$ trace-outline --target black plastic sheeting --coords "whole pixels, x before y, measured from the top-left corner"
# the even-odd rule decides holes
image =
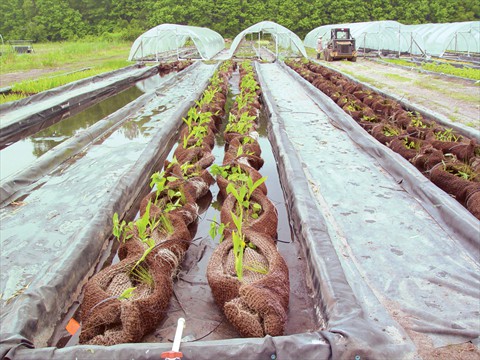
[[[285,66],[265,64],[258,66],[262,88],[272,110],[272,139],[278,148],[279,167],[292,209],[296,232],[302,233],[307,244],[312,276],[318,282],[314,285],[322,299],[328,331],[344,335],[342,342],[331,344],[334,348],[363,344],[363,349],[371,358],[406,358],[414,352],[425,353],[438,347],[471,341],[477,343],[480,332],[479,307],[480,289],[478,250],[480,222],[463,207],[421,175],[411,164],[371,137],[329,98]],[[295,166],[284,167],[288,157]],[[282,145],[289,144],[285,151],[281,150]]]
[[[113,128],[111,132],[92,139],[91,144],[78,155],[63,164],[52,173],[40,179],[22,202],[0,209],[2,257],[0,267],[1,317],[0,356],[16,357],[16,347],[22,343],[29,343],[37,347],[45,346],[59,320],[78,296],[86,280],[94,270],[111,234],[112,214],[117,211],[121,218],[140,197],[139,192],[147,187],[151,174],[159,169],[177,139],[175,135],[182,123],[181,119],[202,93],[217,66],[197,63],[177,75],[176,80],[163,84],[154,92],[138,99],[143,103],[135,102],[121,110],[116,116],[120,119],[126,117],[119,127]],[[30,356],[37,359],[44,357],[33,352]],[[12,301],[7,304],[7,300],[13,296]]]
[[[84,79],[16,101],[0,105],[0,147],[4,147],[10,143],[36,132],[43,128],[61,120],[62,116],[69,116],[80,110],[115,94],[131,86],[136,82],[158,73],[158,67],[139,68],[136,64],[114,71],[105,73]]]
[[[145,88],[145,92],[149,89],[153,89],[148,93],[141,96],[127,106],[122,108],[94,124],[87,129],[79,132],[69,139],[58,145],[41,156],[32,164],[4,179],[0,183],[0,204],[2,205],[7,203],[29,191],[31,185],[66,160],[77,154],[94,139],[95,139],[106,133],[110,132],[121,125],[143,107],[145,103],[154,99],[157,95],[154,90],[155,88],[150,86]],[[153,76],[144,80],[150,82],[158,86],[162,85],[162,91],[174,86],[179,74],[172,74],[172,76],[153,80]],[[103,87],[109,91],[118,91],[118,86],[115,84]],[[166,80],[164,84],[161,83],[164,78]]]
[[[309,266],[309,282],[314,290],[316,306],[320,309],[326,322],[325,329],[288,336],[192,342],[181,344],[184,359],[324,359],[413,358],[417,350],[409,331],[398,321],[406,301],[405,296],[411,294],[413,305],[418,299],[416,292],[424,289],[412,288],[416,281],[429,274],[424,268],[432,265],[442,269],[443,285],[455,295],[469,291],[473,293],[470,297],[478,300],[478,290],[471,284],[478,285],[478,265],[431,217],[373,158],[369,157],[338,128],[333,128],[329,119],[348,118],[346,114],[329,113],[328,118],[318,104],[308,97],[305,88],[277,64],[262,64],[257,68],[271,122],[269,136],[272,143],[295,235],[304,245]],[[0,354],[8,353],[7,358],[24,359],[61,359],[70,358],[93,359],[158,359],[163,351],[170,350],[172,345],[151,343],[126,344],[109,347],[80,345],[61,349],[42,348],[34,329],[36,322],[44,323],[49,315],[38,316],[44,309],[22,308],[21,304],[31,293],[30,287],[11,304],[9,320],[18,324],[2,329]],[[386,196],[380,200],[388,204],[397,199],[400,204],[408,202],[413,208],[403,208],[405,220],[388,219],[389,212],[396,210],[387,206],[377,209],[373,206],[365,208],[364,214],[374,216],[355,221],[355,207],[329,206],[333,195],[345,200],[352,199],[364,203],[374,192],[362,192],[362,196],[355,198],[354,184],[341,188],[342,181],[373,183],[367,172],[380,173],[373,186],[379,185],[378,195]],[[469,311],[452,326],[452,314],[445,312],[444,323],[438,323],[438,311],[432,314],[424,326],[427,334],[436,326],[441,339],[449,335],[466,340],[479,336],[473,329],[461,329],[464,317],[475,318]],[[420,235],[421,240],[435,245],[434,254],[424,254],[425,246],[417,246],[407,239],[412,233]],[[75,273],[75,268],[64,264],[58,276],[71,277],[72,289],[82,281]],[[344,161],[352,148],[357,156],[355,166],[349,168],[351,174],[345,174]],[[387,222],[392,227],[380,233],[371,233],[371,221]],[[336,147],[346,154],[329,164],[327,153]],[[63,289],[49,289],[41,293],[33,292],[33,296],[57,297]],[[404,260],[408,255],[401,242],[408,243],[414,253],[418,250],[415,261]],[[419,222],[414,226],[394,224],[409,219],[410,211]],[[457,302],[453,311],[470,310],[472,303]],[[109,218],[116,207],[107,205],[102,217]],[[99,224],[104,238],[110,230],[110,224]],[[417,285],[427,287],[433,298],[439,291],[426,283]],[[399,296],[398,303],[392,300],[389,307],[385,307],[385,298]],[[341,140],[341,147],[330,143],[329,135]],[[413,318],[426,316],[423,306]],[[437,233],[425,235],[421,233],[425,229],[434,229]],[[472,268],[455,272],[467,262]],[[348,242],[350,233],[360,243]],[[412,280],[394,282],[406,276],[412,276]],[[400,311],[398,318],[392,315],[391,309]],[[398,243],[399,247],[390,247],[385,242]],[[373,270],[379,274],[377,283],[372,275]],[[102,250],[97,246],[91,253],[97,254]],[[387,264],[393,260],[392,266],[400,265],[392,270]],[[57,306],[63,306],[65,299],[59,299]],[[333,191],[324,191],[329,184],[333,187]],[[396,229],[411,226],[402,233]],[[81,267],[94,266],[95,260]],[[352,213],[336,217],[337,212]],[[413,263],[417,271],[409,273]],[[364,245],[367,254],[359,253]],[[373,244],[362,245],[362,239]],[[331,99],[322,98],[320,102],[325,103]],[[443,312],[443,304],[435,304]],[[450,305],[453,299],[444,299]]]
[[[332,121],[343,130],[365,151],[372,156],[413,196],[421,201],[424,208],[441,224],[443,229],[449,233],[451,237],[462,243],[462,246],[467,247],[471,253],[473,258],[478,260],[480,256],[480,222],[467,210],[463,206],[421,174],[414,166],[405,159],[377,141],[365,131],[327,96],[301,77],[282,62],[282,68],[303,85],[310,97],[318,104],[322,111],[329,114]],[[479,136],[477,131],[472,128],[463,126],[455,128],[461,134],[472,137]],[[436,115],[426,110],[421,111],[422,116],[438,121],[443,125],[454,126],[450,121],[446,125],[438,119]],[[371,89],[387,96],[393,97],[374,88],[370,87]],[[414,109],[412,104],[401,102],[405,106]],[[366,85],[355,80],[362,85]]]

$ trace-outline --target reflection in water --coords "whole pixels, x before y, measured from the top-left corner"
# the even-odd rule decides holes
[[[167,80],[168,80],[173,77],[176,73],[172,73],[165,75],[162,77],[158,74],[147,78],[136,83],[136,87],[145,93],[155,91],[161,84]]]
[[[3,179],[33,163],[36,159],[51,149],[80,132],[86,129],[94,124],[137,98],[143,94],[137,87],[134,86],[109,98],[96,104],[77,114],[61,121],[31,136],[16,142],[8,147],[0,151],[0,178]],[[139,133],[140,129],[131,129],[127,137],[131,136],[135,137]]]

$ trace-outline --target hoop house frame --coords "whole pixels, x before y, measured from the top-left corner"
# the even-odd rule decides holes
[[[185,45],[188,39],[192,40],[202,60],[209,60],[226,47],[223,38],[220,34],[208,28],[173,24],[161,24],[149,30],[138,37],[132,45],[128,59],[129,61],[136,60],[140,60],[146,57],[154,55],[157,62],[160,54],[171,51],[176,51],[177,58],[181,58],[179,50]]]

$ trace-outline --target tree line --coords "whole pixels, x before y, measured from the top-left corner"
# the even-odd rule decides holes
[[[4,39],[27,39],[39,42],[46,41],[79,40],[90,36],[110,39],[133,40],[146,30],[160,24],[169,23],[209,27],[227,38],[231,38],[247,27],[263,20],[270,20],[287,27],[302,38],[311,30],[321,25],[350,22],[358,22],[382,20],[395,20],[405,24],[438,23],[480,20],[480,2],[476,0],[355,0],[168,0],[157,1],[153,0],[1,0],[0,5],[0,33]]]

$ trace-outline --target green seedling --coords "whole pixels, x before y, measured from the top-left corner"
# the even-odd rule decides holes
[[[244,153],[244,151],[243,146],[239,146],[237,149],[237,153],[236,156],[237,158],[243,155]],[[253,154],[254,153],[250,154],[253,155]],[[247,153],[246,155],[248,155]]]
[[[244,185],[238,186],[238,190],[233,183],[229,183],[226,188],[227,195],[228,194],[232,194],[235,198],[237,202],[238,210],[238,212],[241,212],[242,208],[248,209],[249,207],[249,202],[246,198],[248,191],[247,187]]]
[[[399,129],[387,126],[384,126],[382,132],[385,135],[389,137],[396,136],[400,135],[400,131]]]
[[[243,268],[250,271],[259,273],[264,275],[268,274],[268,268],[263,265],[263,264],[256,262],[255,262],[250,265],[252,266],[246,265],[244,264]]]
[[[252,138],[248,136],[244,136],[246,137],[243,137],[241,141],[242,145],[253,144],[255,140]]]
[[[122,293],[117,299],[121,301],[122,300],[126,300],[130,299],[133,295],[133,291],[137,288],[135,287],[130,287],[123,291]]]
[[[150,238],[146,238],[143,242],[149,247],[143,252],[142,257],[136,262],[131,271],[132,274],[138,265],[139,266],[144,260],[145,260],[149,253],[153,250],[155,246],[155,242],[154,240]]]
[[[122,234],[123,236],[123,242],[124,242],[133,236],[130,232],[128,235],[124,235],[124,231],[129,228],[128,227],[124,219],[121,223],[119,220],[118,213],[115,212],[113,216],[113,227],[112,232],[119,242],[122,241]]]
[[[456,136],[452,128],[447,128],[449,129],[446,129],[442,132],[435,132],[435,138],[438,140],[448,142],[456,142],[461,138],[457,136]]]
[[[200,175],[200,167],[197,165],[191,164],[187,162],[186,162],[180,166],[184,179],[188,179]]]
[[[235,261],[235,268],[237,276],[239,280],[239,281],[243,281],[243,257],[245,246],[244,235],[239,234],[235,231],[232,231],[232,235],[233,249]]]
[[[149,271],[144,267],[140,265],[131,270],[131,277],[138,283],[140,282],[145,284],[152,289],[154,285],[154,281],[153,277]]]
[[[450,165],[446,163],[442,160],[443,168],[444,170],[461,178],[470,181],[474,181],[478,175],[473,168],[469,165],[465,163]]]
[[[250,177],[248,177],[247,180],[246,184],[248,189],[248,200],[250,200],[250,198],[255,190],[264,183],[267,179],[267,177],[263,177],[254,182],[252,181],[254,180]]]
[[[376,116],[364,116],[366,115],[362,116],[361,121],[373,122],[377,122],[377,120],[378,120]]]
[[[214,217],[211,223],[210,222],[210,227],[209,234],[214,241],[218,234],[220,236],[219,241],[221,244],[224,239],[224,230],[226,225],[222,223],[218,223],[216,220],[216,216],[214,216]]]
[[[135,221],[135,226],[137,227],[139,238],[144,242],[147,237],[147,227],[150,223],[150,213],[151,201],[148,201],[145,212],[142,217],[141,217]]]
[[[404,146],[408,149],[413,149],[418,151],[420,148],[420,144],[414,141],[409,141],[406,137],[404,140],[403,138]]]
[[[422,128],[427,128],[427,125],[422,122],[423,119],[421,115],[417,112],[413,113],[414,112],[407,112],[407,114],[411,119],[411,125],[415,127]]]

